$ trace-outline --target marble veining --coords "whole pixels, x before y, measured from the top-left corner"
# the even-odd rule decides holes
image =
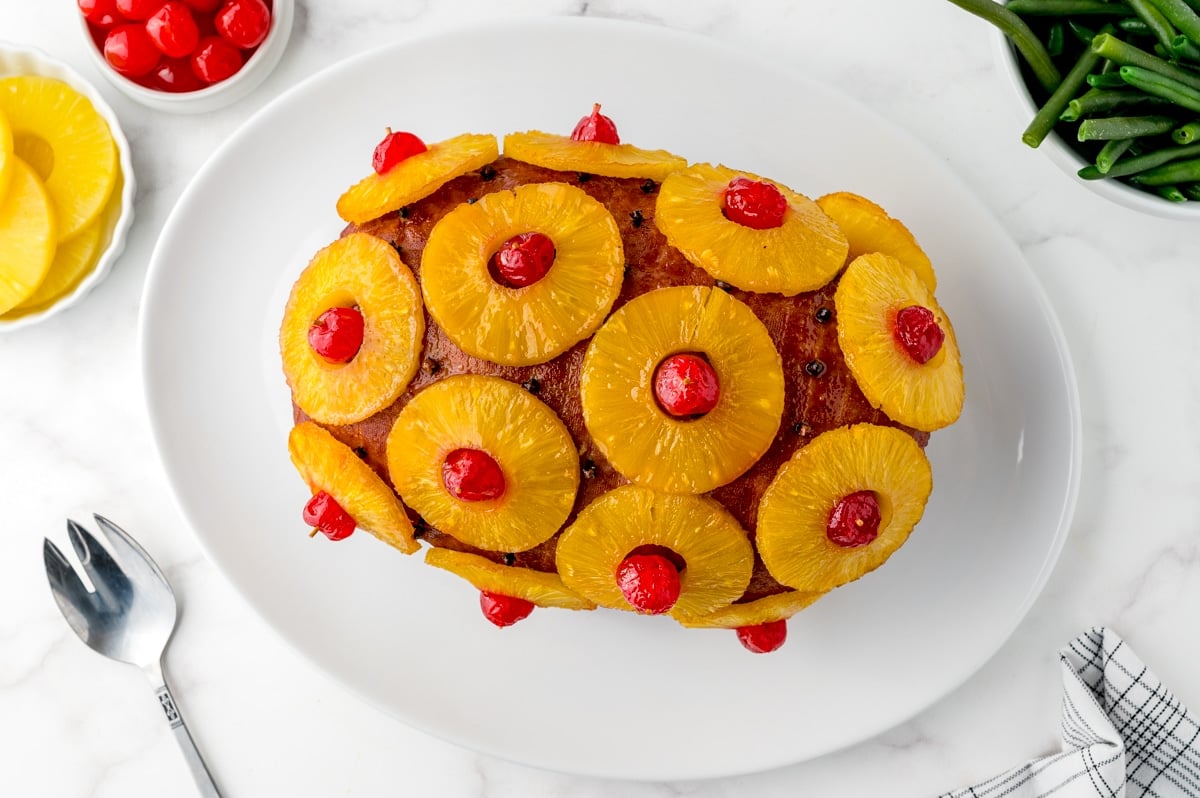
[[[1011,764],[1054,749],[1059,685],[1056,649],[1085,627],[1107,623],[1119,631],[1187,704],[1200,707],[1194,664],[1200,657],[1200,424],[1193,410],[1200,401],[1200,279],[1198,226],[1146,218],[1108,204],[1081,188],[1018,140],[1025,121],[993,59],[990,29],[947,3],[862,0],[856,3],[593,0],[338,0],[299,0],[293,41],[278,69],[256,92],[235,106],[197,118],[175,117],[141,108],[109,89],[87,59],[71,1],[0,3],[0,36],[47,50],[89,76],[115,108],[133,145],[139,184],[136,227],[115,271],[84,304],[38,327],[0,337],[0,776],[4,795],[38,798],[189,795],[188,775],[140,673],[97,657],[69,634],[54,608],[40,568],[42,536],[64,540],[63,518],[99,511],[121,520],[160,559],[181,598],[184,612],[168,661],[180,703],[227,795],[394,796],[399,795],[580,798],[617,795],[639,798],[824,795],[922,796],[978,780]],[[403,726],[359,701],[299,657],[257,618],[201,554],[175,510],[151,444],[140,391],[136,323],[142,280],[159,227],[199,166],[240,123],[278,93],[342,58],[408,35],[470,19],[574,14],[629,19],[711,35],[729,47],[754,50],[851,95],[907,128],[969,183],[1021,247],[1056,307],[1075,357],[1083,405],[1085,466],[1079,511],[1058,567],[1029,616],[991,662],[959,689],[911,721],[848,750],[776,771],[716,781],[673,784],[625,784],[543,772],[468,752]]]

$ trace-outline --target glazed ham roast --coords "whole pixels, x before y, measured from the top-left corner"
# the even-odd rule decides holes
[[[931,264],[905,226],[867,199],[843,192],[812,201],[771,180],[620,144],[613,123],[595,108],[570,137],[531,132],[506,137],[503,158],[491,137],[465,136],[425,148],[418,138],[391,133],[376,152],[376,172],[342,196],[338,212],[351,223],[299,278],[285,313],[280,342],[297,425],[290,442],[294,462],[314,494],[304,518],[335,541],[360,527],[408,554],[429,543],[427,562],[460,574],[480,589],[484,615],[502,627],[526,617],[535,606],[618,609],[670,614],[685,625],[732,628],[750,651],[770,651],[783,644],[786,617],[881,564],[908,537],[933,486],[923,450],[931,431],[953,422],[962,408],[962,375],[951,326],[932,296],[936,281]]]

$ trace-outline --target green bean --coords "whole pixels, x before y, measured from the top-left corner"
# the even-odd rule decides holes
[[[1200,48],[1185,36],[1179,35],[1174,38],[1169,48],[1173,58],[1178,59],[1188,59],[1194,61],[1200,61]]]
[[[1115,16],[1123,16],[1130,13],[1130,9],[1124,4],[1105,0],[1010,0],[1006,7],[1014,13],[1030,16],[1106,15]]]
[[[1194,182],[1200,180],[1200,159],[1192,159],[1190,160],[1173,162],[1145,170],[1131,178],[1140,185],[1153,186],[1163,186],[1187,182]]]
[[[1068,107],[1060,117],[1061,121],[1075,121],[1084,117],[1134,107],[1158,107],[1169,105],[1165,100],[1139,91],[1131,91],[1122,78],[1122,83],[1126,86],[1126,90],[1107,90],[1093,89],[1069,102]]]
[[[1081,43],[1090,46],[1097,33],[1096,31],[1073,20],[1068,19],[1068,26]]]
[[[1181,126],[1172,132],[1172,139],[1178,144],[1189,144],[1200,139],[1200,120],[1193,121]]]
[[[1125,0],[1137,16],[1165,46],[1170,46],[1177,33],[1175,29],[1161,11],[1148,0]]]
[[[1196,183],[1186,184],[1180,187],[1184,194],[1191,200],[1200,200],[1200,184]]]
[[[1123,88],[1127,85],[1118,73],[1113,73],[1089,74],[1086,79],[1089,86],[1093,88],[1100,89]]]
[[[1100,56],[1089,49],[1082,53],[1074,66],[1036,114],[1022,135],[1022,141],[1031,148],[1037,148],[1051,131],[1073,96],[1077,94],[1086,77],[1099,62]]]
[[[1077,141],[1102,141],[1158,135],[1169,132],[1178,124],[1176,119],[1166,116],[1144,116],[1140,117],[1112,117],[1087,119],[1080,123],[1077,133]]]
[[[1001,30],[1010,39],[1026,60],[1038,81],[1047,92],[1053,92],[1061,81],[1061,75],[1040,41],[1021,18],[1004,6],[991,0],[948,0],[965,10],[990,22]]]
[[[1178,203],[1187,202],[1187,197],[1181,191],[1178,186],[1170,185],[1160,187],[1156,190],[1158,194],[1169,201]]]
[[[1114,164],[1107,174],[1101,172],[1093,165],[1086,166],[1077,173],[1080,178],[1090,180],[1130,176],[1161,165],[1181,159],[1200,155],[1200,143],[1177,147],[1165,148],[1148,152],[1124,159]]]
[[[1200,16],[1183,0],[1147,0],[1152,4],[1184,35],[1193,41],[1200,42]]]
[[[1119,29],[1126,33],[1133,35],[1151,36],[1155,35],[1153,29],[1142,20],[1134,17],[1130,17],[1119,20],[1116,24]]]
[[[1200,75],[1189,71],[1158,58],[1140,49],[1126,43],[1109,34],[1101,33],[1092,41],[1091,49],[1101,55],[1123,66],[1140,67],[1174,79],[1200,92]]]
[[[1064,30],[1061,22],[1056,22],[1049,29],[1046,48],[1048,53],[1053,57],[1057,57],[1061,55],[1063,51],[1064,41]]]
[[[1123,79],[1132,86],[1152,95],[1163,98],[1192,111],[1200,112],[1200,90],[1152,71],[1131,66],[1121,66],[1120,73]]]
[[[1096,158],[1096,168],[1102,173],[1107,174],[1116,162],[1129,148],[1133,143],[1133,138],[1110,140],[1105,144]]]

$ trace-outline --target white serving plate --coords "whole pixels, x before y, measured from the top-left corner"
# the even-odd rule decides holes
[[[450,741],[512,760],[566,772],[635,779],[694,779],[760,770],[811,758],[870,737],[915,715],[963,682],[1003,644],[1040,592],[1063,545],[1078,489],[1081,433],[1074,375],[1061,330],[1039,284],[1005,231],[939,158],[853,100],[712,41],[658,28],[597,20],[549,19],[488,24],[401,43],[339,63],[280,97],[244,125],[196,176],[166,224],[150,265],[140,322],[145,388],[154,435],[179,505],[208,553],[258,612],[301,652],[356,693],[406,722]],[[925,517],[910,540],[881,570],[830,595],[792,621],[788,645],[771,656],[751,656],[728,631],[684,630],[670,621],[607,611],[588,613],[542,610],[511,629],[494,629],[480,617],[476,590],[360,534],[336,545],[308,538],[299,513],[309,494],[289,463],[285,442],[292,416],[277,353],[277,328],[290,285],[312,254],[339,234],[336,197],[369,169],[370,153],[387,125],[436,141],[464,131],[569,130],[596,100],[617,120],[624,140],[770,175],[811,196],[845,188],[874,198],[911,227],[939,269],[939,300],[954,321],[964,359],[968,398],[963,418],[929,445],[936,486]],[[622,52],[616,61],[577,55]]]

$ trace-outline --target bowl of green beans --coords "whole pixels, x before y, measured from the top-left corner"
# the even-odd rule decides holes
[[[998,37],[1000,58],[1029,114],[1029,123],[1021,138],[1026,145],[1045,150],[1052,160],[1094,192],[1126,207],[1171,218],[1200,219],[1200,0],[1010,0],[1005,5],[991,0],[949,0],[996,25],[1003,35]]]

